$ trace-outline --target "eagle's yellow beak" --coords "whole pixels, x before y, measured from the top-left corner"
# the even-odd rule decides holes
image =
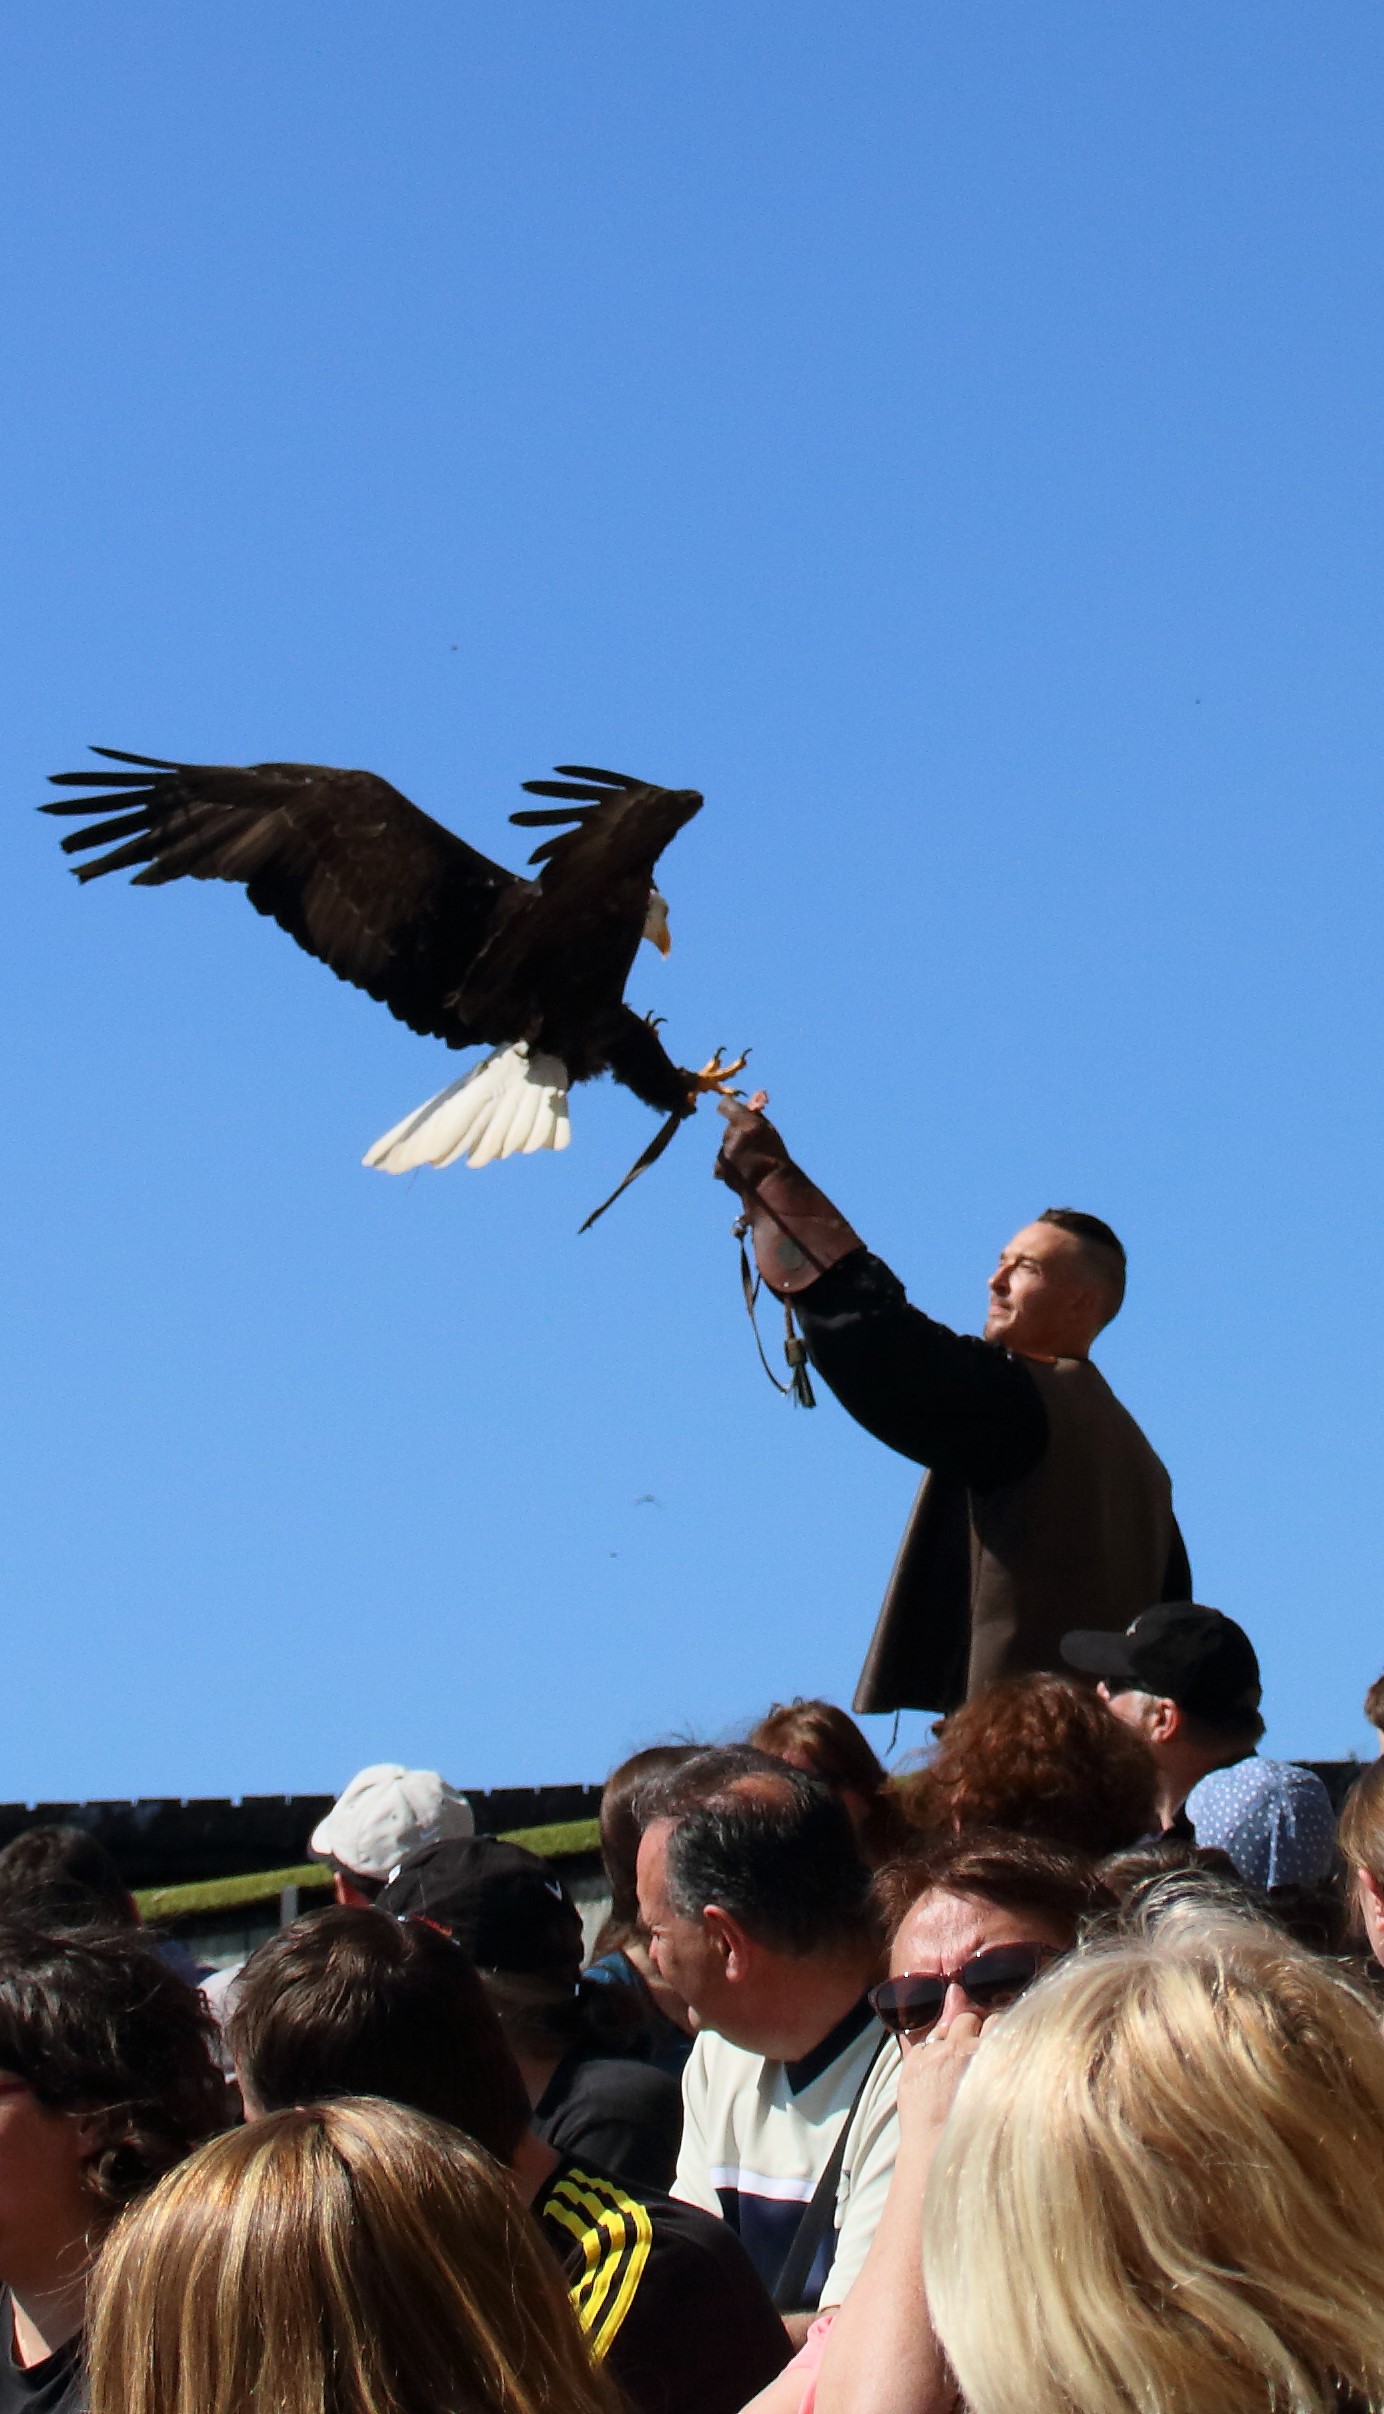
[[[671,952],[672,944],[668,921],[668,910],[666,901],[657,890],[651,890],[642,936],[652,943],[665,959]]]

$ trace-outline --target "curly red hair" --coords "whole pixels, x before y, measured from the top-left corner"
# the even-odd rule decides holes
[[[1092,1691],[1054,1675],[1031,1675],[997,1684],[941,1722],[937,1754],[926,1768],[898,1784],[905,1813],[913,1826],[932,1832],[986,1828],[1039,1837],[1097,1858],[1131,1846],[1157,1829],[1155,1763],[1144,1741],[1120,1723]]]

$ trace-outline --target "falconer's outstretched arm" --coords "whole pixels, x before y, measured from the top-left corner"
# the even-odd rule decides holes
[[[791,1159],[779,1133],[761,1111],[766,1095],[759,1091],[748,1105],[729,1098],[717,1109],[728,1125],[713,1172],[740,1196],[761,1278],[777,1297],[795,1299],[830,1268],[865,1245],[849,1223]]]
[[[977,1337],[959,1335],[910,1304],[902,1284],[790,1156],[780,1134],[756,1106],[728,1102],[720,1109],[728,1128],[714,1171],[742,1200],[760,1274],[769,1290],[792,1301],[813,1365],[852,1417],[880,1441],[915,1461],[981,1490],[1018,1480],[1036,1464],[1048,1442],[1047,1418],[1037,1386],[1022,1360]]]

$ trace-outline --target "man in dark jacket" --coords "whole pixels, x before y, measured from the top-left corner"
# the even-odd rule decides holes
[[[854,1698],[856,1711],[947,1710],[1007,1676],[1062,1668],[1061,1637],[1071,1626],[1120,1632],[1152,1601],[1190,1598],[1190,1572],[1165,1468],[1089,1359],[1090,1346],[1123,1301],[1126,1257],[1116,1235],[1095,1216],[1051,1208],[1008,1244],[992,1277],[984,1337],[959,1336],[909,1304],[902,1286],[790,1157],[758,1100],[723,1107],[729,1129],[715,1171],[741,1197],[761,1276],[796,1312],[814,1365],[850,1413],[876,1437],[929,1469],[915,1501]]]

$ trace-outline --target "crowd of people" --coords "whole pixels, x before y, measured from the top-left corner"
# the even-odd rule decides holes
[[[944,1719],[925,1764],[889,1777],[846,1712],[819,1700],[776,1705],[740,1744],[655,1743],[611,1773],[600,1818],[610,1908],[594,1940],[550,1861],[475,1829],[469,1803],[435,1774],[381,1763],[352,1780],[312,1838],[334,1893],[214,1983],[141,1921],[117,1869],[81,1830],[35,1827],[0,1853],[0,2414],[738,2414],[1191,2414],[1384,2408],[1384,2045],[1376,1971],[1384,1956],[1384,1758],[1358,1776],[1338,1820],[1316,1775],[1260,1755],[1259,1666],[1241,1627],[1196,1603],[1160,1603],[1121,1635],[1075,1630],[1061,1639],[1069,1672],[996,1682]]]

